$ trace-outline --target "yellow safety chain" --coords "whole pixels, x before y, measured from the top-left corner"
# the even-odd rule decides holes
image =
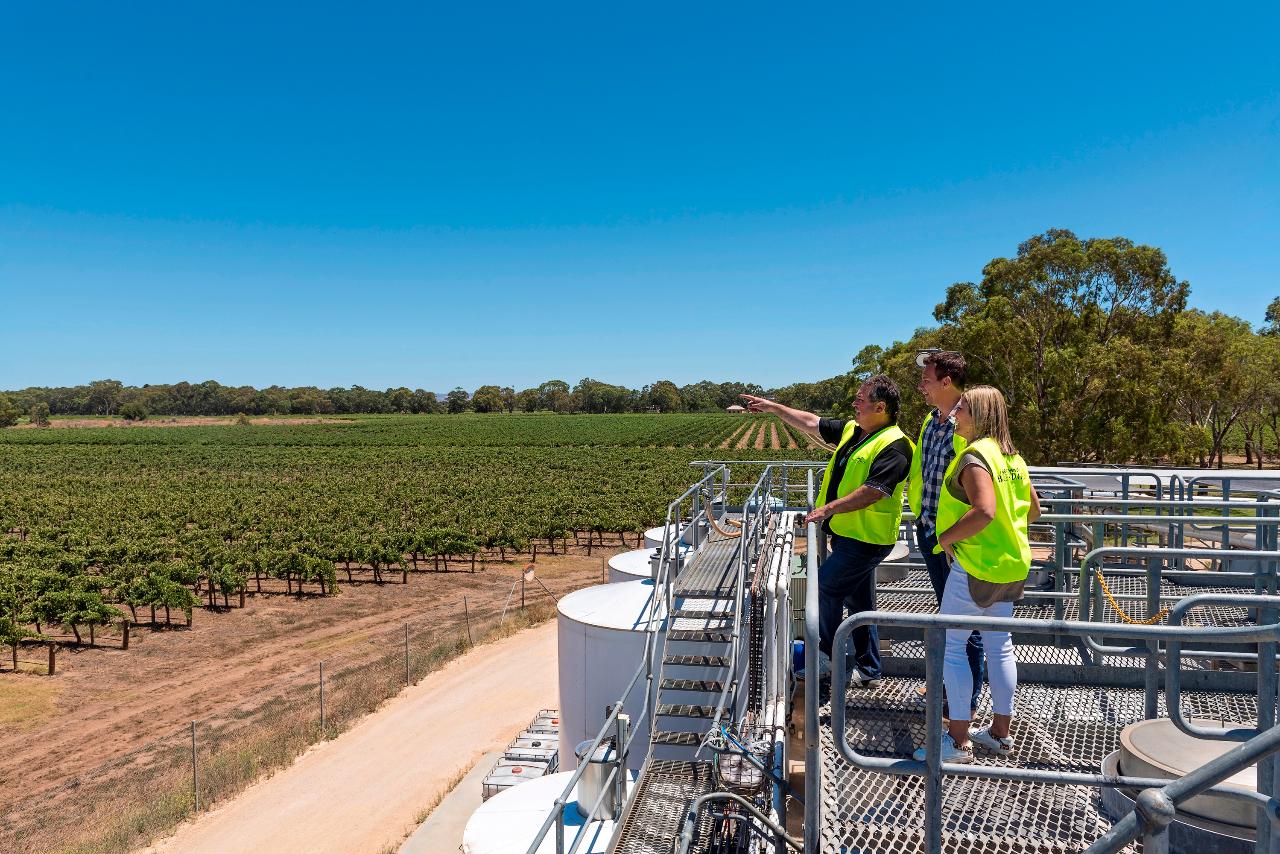
[[[1122,621],[1129,624],[1140,625],[1152,625],[1161,621],[1169,612],[1169,608],[1163,608],[1154,616],[1141,620],[1131,617],[1114,597],[1107,584],[1101,572],[1094,572],[1105,597]]]

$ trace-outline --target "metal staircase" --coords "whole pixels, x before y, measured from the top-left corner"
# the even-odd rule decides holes
[[[673,609],[669,612],[660,667],[649,758],[621,820],[621,828],[610,851],[614,854],[649,854],[669,851],[676,825],[690,802],[713,789],[712,757],[702,749],[703,738],[715,722],[717,709],[723,704],[725,719],[732,720],[741,703],[745,656],[734,657],[732,645],[739,615],[737,586],[743,539],[713,531],[680,569],[671,586]]]

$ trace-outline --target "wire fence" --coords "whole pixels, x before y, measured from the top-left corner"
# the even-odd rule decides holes
[[[50,791],[18,801],[0,817],[0,851],[36,854],[124,854],[150,842],[191,815],[219,804],[271,771],[284,767],[311,745],[338,735],[384,702],[471,648],[544,621],[555,614],[555,604],[546,596],[521,608],[517,600],[503,615],[474,615],[463,600],[461,626],[406,625],[371,637],[346,637],[341,648],[326,651],[255,693],[267,701],[223,713],[216,719],[192,721],[175,732],[108,760]]]

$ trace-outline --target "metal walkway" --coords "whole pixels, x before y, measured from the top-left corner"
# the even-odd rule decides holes
[[[620,833],[611,854],[669,854],[688,806],[694,799],[712,790],[711,763],[651,760],[643,770],[635,793],[623,817]],[[699,838],[706,833],[708,820],[704,819],[697,830]]]
[[[736,566],[742,541],[740,537],[728,538],[713,530],[708,540],[698,548],[686,565],[682,567],[674,585],[675,597],[726,598],[733,596],[736,579]]]

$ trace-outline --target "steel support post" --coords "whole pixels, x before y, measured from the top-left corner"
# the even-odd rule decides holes
[[[805,785],[804,826],[804,854],[819,854],[821,838],[820,816],[821,780],[822,768],[819,737],[819,680],[817,676],[819,668],[818,643],[818,575],[820,560],[819,534],[816,523],[806,525],[806,557],[805,643],[804,648],[806,678],[804,695]],[[814,501],[814,472],[810,468],[807,472],[807,500],[811,508]]]
[[[1276,725],[1276,705],[1277,677],[1276,664],[1277,644],[1273,641],[1259,643],[1258,650],[1258,731],[1265,732]],[[1262,758],[1257,764],[1257,792],[1272,798],[1276,795],[1276,759],[1274,754]],[[1272,823],[1260,821],[1258,825],[1256,851],[1270,854],[1274,841]],[[1276,588],[1275,561],[1269,561],[1265,572],[1258,574],[1263,581],[1264,592],[1274,595]],[[1258,613],[1258,624],[1263,625],[1275,622],[1277,617],[1276,609],[1260,609]]]
[[[928,854],[940,854],[942,841],[942,783],[941,758],[943,683],[942,675],[946,635],[945,629],[927,629],[926,634],[926,691],[927,697],[925,747],[927,772],[924,781],[924,803],[926,819],[925,836],[925,849]]]
[[[1130,477],[1127,473],[1122,476],[1122,493],[1124,500],[1130,497],[1129,493],[1130,487]],[[1128,546],[1129,531],[1129,527],[1127,523],[1122,523],[1121,528],[1121,546]],[[1127,514],[1129,509],[1126,505],[1122,511]]]
[[[615,719],[615,755],[618,760],[618,767],[614,782],[615,788],[614,804],[619,811],[626,800],[628,780],[627,757],[629,749],[624,752],[624,748],[628,748],[630,716],[620,712]],[[620,817],[620,813],[615,813],[613,818],[616,822]]]
[[[1054,572],[1054,589],[1059,592],[1065,592],[1065,569],[1067,557],[1067,548],[1066,539],[1067,523],[1063,521],[1054,521],[1054,535],[1055,539],[1054,554],[1055,567]],[[1059,598],[1054,599],[1054,618],[1060,620],[1065,618],[1065,602]]]
[[[1146,647],[1148,652],[1144,672],[1144,717],[1149,720],[1158,717],[1158,698],[1160,681],[1159,664],[1160,645],[1156,639],[1147,640]],[[1153,557],[1147,560],[1147,616],[1152,616],[1158,613],[1160,608],[1160,561]],[[1180,667],[1179,661],[1171,660],[1166,662],[1166,667]]]
[[[1169,843],[1168,827],[1160,827],[1143,833],[1143,854],[1169,854],[1170,850]]]

